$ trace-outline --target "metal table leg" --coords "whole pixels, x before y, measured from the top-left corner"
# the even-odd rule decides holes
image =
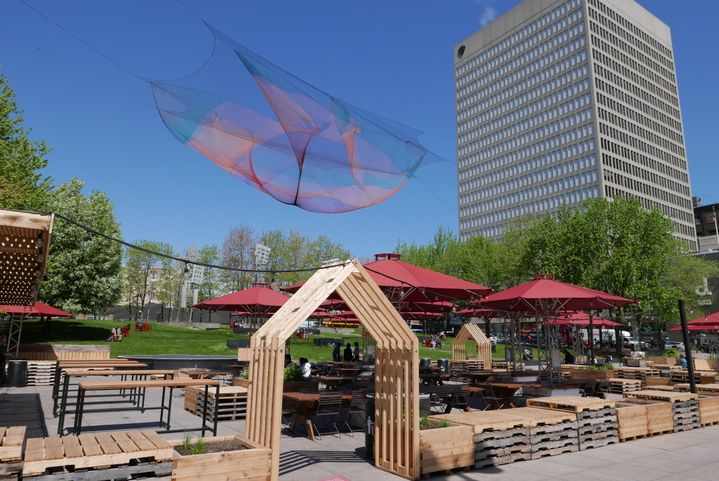
[[[170,423],[172,404],[172,400],[174,388],[170,386],[169,391],[169,395],[168,406],[167,411],[168,409],[167,418],[167,430],[169,431],[171,427]]]
[[[75,427],[74,431],[75,435],[80,435],[81,433],[82,417],[84,408],[85,390],[79,387],[76,405],[75,420]]]
[[[213,426],[213,436],[217,437],[218,418],[219,412],[218,414],[219,409],[220,389],[220,384],[218,383],[216,387],[216,392],[214,405]]]
[[[163,385],[162,389],[162,393],[160,411],[160,426],[162,425],[164,417],[165,403],[166,386],[165,388]]]
[[[63,434],[65,418],[66,414],[67,406],[67,401],[69,389],[69,375],[64,377],[63,385],[62,396],[60,404],[60,409],[58,421],[58,436]]]
[[[208,387],[207,383],[204,387],[204,399],[202,417],[202,430],[201,434],[203,438],[205,435],[206,427],[207,413],[207,409],[209,401],[208,396]]]

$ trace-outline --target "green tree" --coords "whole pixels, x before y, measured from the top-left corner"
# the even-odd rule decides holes
[[[161,284],[163,259],[149,252],[156,252],[172,254],[173,250],[169,244],[145,240],[135,241],[134,245],[150,251],[146,252],[142,250],[131,248],[127,249],[124,270],[124,297],[128,305],[129,317],[136,317],[135,307],[143,312],[145,306],[152,298],[157,296],[158,290]]]
[[[45,143],[40,141],[34,141],[29,138],[30,131],[23,126],[23,116],[16,103],[14,93],[4,76],[0,75],[0,208],[26,210],[45,210],[52,185],[51,180],[40,172],[47,164],[46,156],[49,150]]]
[[[41,298],[50,303],[72,312],[99,313],[119,300],[121,292],[120,268],[121,264],[121,249],[119,244],[99,236],[94,235],[77,226],[58,218],[54,225],[47,270],[41,288]],[[114,215],[113,206],[105,194],[98,192],[93,192],[86,196],[82,192],[84,183],[76,178],[54,190],[49,198],[48,207],[77,221],[115,238],[120,238],[120,227]]]
[[[221,284],[220,271],[216,269],[206,268],[204,272],[202,283],[200,283],[198,296],[200,301],[202,301],[216,297],[221,293]],[[220,260],[219,249],[217,245],[207,245],[199,249],[198,256],[198,261],[205,264],[218,264]],[[213,311],[208,311],[208,322],[212,322],[212,315]]]

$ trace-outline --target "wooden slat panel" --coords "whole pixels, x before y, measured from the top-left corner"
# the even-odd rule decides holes
[[[114,454],[121,453],[122,451],[113,438],[111,434],[107,433],[96,433],[96,438],[102,450],[106,454]]]
[[[44,438],[31,438],[27,440],[24,461],[37,461],[45,459]]]
[[[84,452],[78,438],[75,436],[66,436],[62,438],[63,448],[64,452],[67,457],[79,457],[84,456]]]
[[[78,438],[80,443],[86,456],[95,456],[103,454],[103,451],[94,434],[82,434],[78,436]]]
[[[64,451],[61,438],[53,436],[51,437],[45,438],[45,459],[51,460],[54,459],[60,459],[64,457]]]
[[[131,453],[136,452],[140,450],[136,444],[129,438],[125,432],[118,431],[120,432],[112,432],[111,434],[113,438],[117,444],[124,453]]]

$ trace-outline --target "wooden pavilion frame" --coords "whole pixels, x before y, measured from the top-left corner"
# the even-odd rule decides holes
[[[483,369],[490,369],[492,366],[492,344],[478,325],[471,323],[465,323],[458,333],[452,346],[453,359],[454,361],[468,360],[465,343],[469,340],[473,340],[477,343],[478,351],[476,359],[480,359],[483,363]]]
[[[280,440],[285,342],[292,334],[335,290],[376,341],[375,390],[374,459],[376,467],[409,479],[417,479],[420,473],[419,454],[419,384],[418,339],[358,260],[353,260],[344,264],[319,270],[251,337],[246,438],[272,450],[271,481],[277,481],[279,477]]]
[[[0,210],[0,304],[9,305],[32,306],[37,299],[40,286],[46,267],[53,221],[54,216],[16,211]],[[19,349],[23,316],[11,316],[7,347],[7,352],[18,354]]]

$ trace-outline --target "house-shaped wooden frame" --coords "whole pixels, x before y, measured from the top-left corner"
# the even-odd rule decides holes
[[[358,260],[354,260],[345,264],[319,270],[251,337],[246,437],[272,450],[271,480],[276,481],[279,477],[280,440],[285,342],[304,321],[335,291],[358,318],[376,342],[375,381],[375,413],[374,454],[377,467],[409,479],[417,479],[420,473],[419,458],[419,386],[418,339]]]
[[[465,343],[469,340],[473,340],[477,343],[478,353],[473,359],[478,359],[482,361],[484,370],[492,368],[492,346],[491,342],[480,328],[476,324],[466,323],[462,327],[458,333],[452,346],[453,360],[457,361],[468,360]]]

